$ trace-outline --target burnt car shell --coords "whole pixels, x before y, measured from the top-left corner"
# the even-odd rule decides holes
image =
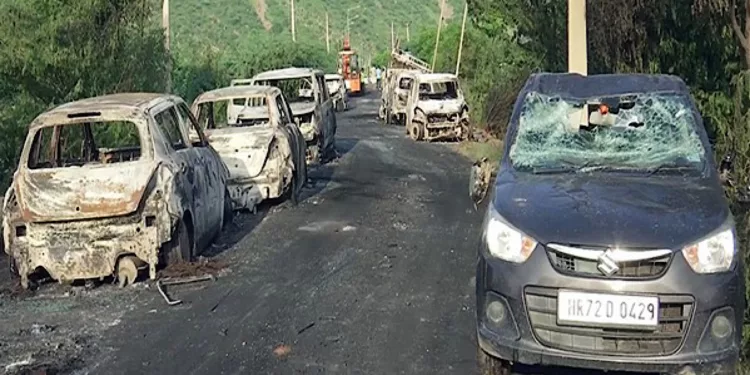
[[[488,213],[494,211],[509,227],[536,241],[526,261],[512,262],[490,255],[486,238],[486,218],[478,256],[476,285],[478,342],[481,358],[506,364],[548,365],[602,370],[675,373],[689,371],[723,374],[733,373],[740,347],[745,304],[744,269],[736,251],[728,271],[700,275],[687,262],[682,249],[734,225],[711,152],[707,152],[703,170],[687,173],[619,173],[615,171],[583,173],[535,173],[513,168],[509,151],[517,135],[524,96],[531,91],[576,98],[658,92],[690,95],[685,84],[676,77],[661,75],[606,75],[585,77],[574,74],[534,74],[522,89],[514,108],[496,181],[491,187]],[[560,320],[557,310],[559,292],[565,291],[655,297],[659,299],[658,326],[650,328],[636,327],[610,327],[598,324],[572,324]],[[599,271],[596,258],[586,259],[569,255],[602,252],[618,247],[632,252],[662,251],[658,271],[640,273],[640,264],[626,272],[626,263],[620,263],[620,273],[609,275]],[[729,337],[719,343],[711,337],[712,321],[720,315],[726,316],[731,324]],[[491,302],[498,302],[506,309],[501,323],[491,321],[487,312]],[[710,148],[700,117],[693,105],[701,143],[706,150]]]

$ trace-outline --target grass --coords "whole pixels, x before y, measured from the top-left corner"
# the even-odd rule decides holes
[[[455,150],[469,159],[473,162],[486,157],[491,161],[499,161],[503,152],[503,144],[501,140],[495,139],[491,139],[486,142],[465,141],[457,144],[451,145]]]

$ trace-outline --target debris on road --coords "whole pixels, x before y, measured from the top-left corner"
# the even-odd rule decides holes
[[[165,286],[191,283],[212,280],[213,282],[216,278],[212,275],[204,275],[202,276],[192,276],[181,278],[158,279],[156,283],[158,291],[162,296],[169,306],[173,306],[181,304],[183,302],[180,300],[172,300],[166,293],[163,287]]]
[[[273,350],[273,354],[278,358],[281,358],[287,356],[290,352],[291,354],[291,346],[285,345],[283,344],[278,346]]]
[[[298,330],[297,334],[299,335],[303,333],[314,326],[315,326],[315,322],[311,322],[311,323],[299,330]]]
[[[203,258],[203,259],[196,262],[189,262],[178,263],[168,266],[159,273],[162,278],[181,278],[191,276],[198,276],[210,274],[216,274],[228,267],[227,263],[221,260],[211,260]]]

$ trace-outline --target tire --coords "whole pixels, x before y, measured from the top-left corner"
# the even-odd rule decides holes
[[[390,110],[391,109],[386,109],[385,112],[385,124],[387,125],[391,125],[393,121],[392,114]]]
[[[301,194],[300,183],[300,179],[298,173],[292,173],[292,180],[290,185],[285,193],[285,199],[289,200],[293,206],[297,206],[299,202],[300,192]]]
[[[16,279],[20,277],[20,276],[15,258],[13,258],[13,256],[8,255],[9,270],[9,274],[10,274],[12,278]]]
[[[178,223],[171,240],[166,247],[166,264],[169,265],[192,261],[193,251],[193,246],[190,234],[188,228],[184,223],[184,220],[180,220]]]
[[[415,141],[422,141],[424,138],[424,125],[416,121],[412,121],[410,125],[408,130],[410,138],[414,140]]]
[[[234,214],[232,204],[231,197],[228,191],[225,191],[224,204],[222,224],[221,230],[225,228],[233,222]]]
[[[479,371],[479,375],[511,375],[511,367],[508,362],[491,356],[482,350],[478,344],[477,346],[477,359]]]

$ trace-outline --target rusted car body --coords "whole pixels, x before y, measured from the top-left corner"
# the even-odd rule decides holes
[[[232,202],[233,209],[254,209],[261,201],[271,198],[278,198],[287,193],[295,204],[307,178],[307,168],[305,160],[305,141],[298,127],[293,121],[290,108],[279,88],[266,86],[242,85],[222,88],[204,93],[193,102],[191,110],[213,148],[217,150],[230,172],[228,188]],[[198,137],[194,131],[190,133],[191,138]]]
[[[131,93],[103,96],[65,104],[40,115],[31,123],[12,184],[5,194],[3,221],[5,251],[11,256],[12,269],[16,271],[24,288],[29,287],[29,276],[42,269],[54,279],[63,282],[85,279],[101,279],[114,274],[123,281],[120,265],[125,258],[129,264],[148,269],[150,278],[155,279],[158,264],[190,260],[219,233],[227,218],[226,182],[229,172],[197,128],[197,140],[191,143],[182,129],[197,126],[185,103],[178,97],[162,94]],[[137,274],[127,276],[131,283]]]
[[[406,108],[413,83],[416,76],[421,73],[417,70],[403,69],[396,69],[386,73],[385,82],[382,92],[379,113],[380,118],[385,120],[386,124],[390,124],[394,121],[404,125],[406,118]]]
[[[349,101],[346,83],[343,76],[339,74],[326,74],[324,78],[330,95],[333,101],[334,109],[339,112],[347,110]]]
[[[469,111],[456,75],[441,73],[416,74],[415,80],[408,98],[406,113],[406,121],[407,131],[411,138],[418,141],[423,140],[430,141],[444,139],[463,139],[469,136]]]
[[[323,72],[317,69],[292,67],[288,68],[263,72],[252,78],[251,84],[255,85],[280,87],[284,96],[289,102],[292,113],[305,139],[307,146],[307,159],[309,164],[316,164],[326,161],[335,155],[336,118],[332,100],[327,89]],[[243,80],[234,80],[233,85],[245,84]]]

